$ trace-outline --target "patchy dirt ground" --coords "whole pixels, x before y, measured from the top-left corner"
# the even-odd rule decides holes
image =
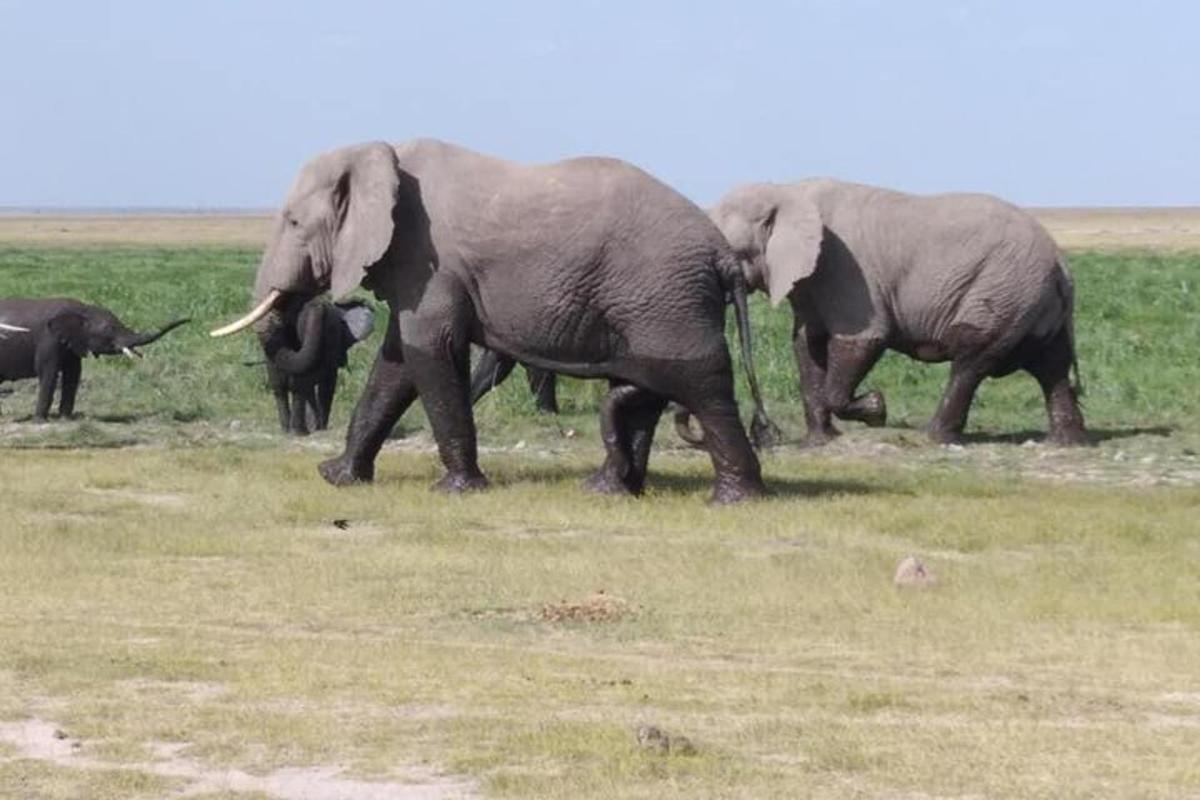
[[[148,742],[155,759],[145,762],[111,761],[88,753],[88,743],[74,737],[51,721],[37,718],[20,721],[0,723],[0,743],[9,747],[9,753],[0,755],[0,762],[30,759],[73,770],[132,770],[178,781],[180,785],[172,796],[190,797],[215,793],[260,793],[279,800],[447,800],[477,796],[475,786],[467,780],[448,779],[425,768],[404,769],[405,780],[364,780],[346,776],[341,768],[332,766],[286,768],[259,775],[236,769],[212,768],[186,755],[190,745],[185,742]]]

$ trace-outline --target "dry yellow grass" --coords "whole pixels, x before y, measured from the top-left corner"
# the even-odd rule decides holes
[[[0,214],[0,243],[21,246],[170,245],[217,245],[235,247],[260,247],[266,242],[272,217],[267,214],[136,214]]]
[[[128,214],[0,214],[0,244],[51,246],[128,245],[212,245],[261,247],[268,236],[271,217],[268,213]],[[1031,210],[1065,249],[1117,250],[1142,249],[1175,251],[1200,250],[1200,208],[1052,208]]]
[[[1030,209],[1065,250],[1156,250],[1175,251],[1200,250],[1200,208],[1053,208],[1055,209]]]

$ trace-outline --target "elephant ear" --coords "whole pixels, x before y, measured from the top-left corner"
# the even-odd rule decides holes
[[[806,201],[793,201],[781,205],[767,224],[771,228],[765,251],[765,259],[767,267],[767,288],[772,304],[776,306],[786,298],[797,282],[811,275],[816,268],[824,235],[824,226],[817,208],[813,203]]]
[[[340,222],[334,248],[334,265],[331,280],[331,292],[334,298],[342,297],[359,285],[368,269],[384,256],[392,240],[394,224],[392,215],[399,185],[399,167],[393,148],[382,141],[351,148],[345,170],[336,186],[334,200]]]
[[[358,301],[338,305],[344,324],[355,342],[363,341],[372,334],[375,322],[375,312],[368,304]]]
[[[47,326],[51,334],[62,344],[78,357],[84,357],[91,352],[86,329],[86,321],[82,315],[74,312],[65,311],[47,320]]]

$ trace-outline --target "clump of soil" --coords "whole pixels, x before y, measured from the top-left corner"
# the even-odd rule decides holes
[[[634,615],[637,609],[622,598],[607,594],[602,590],[598,590],[580,601],[571,601],[563,600],[558,603],[543,605],[539,615],[542,620],[548,622],[572,622],[595,623],[613,622]]]

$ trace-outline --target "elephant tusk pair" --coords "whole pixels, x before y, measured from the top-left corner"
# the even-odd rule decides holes
[[[242,318],[223,327],[210,332],[210,337],[216,338],[232,334],[242,330],[254,324],[268,313],[283,294],[279,289],[272,289],[260,304]]]
[[[130,347],[122,347],[121,350],[126,356],[132,360],[134,360],[142,358],[142,355],[138,352]]]

